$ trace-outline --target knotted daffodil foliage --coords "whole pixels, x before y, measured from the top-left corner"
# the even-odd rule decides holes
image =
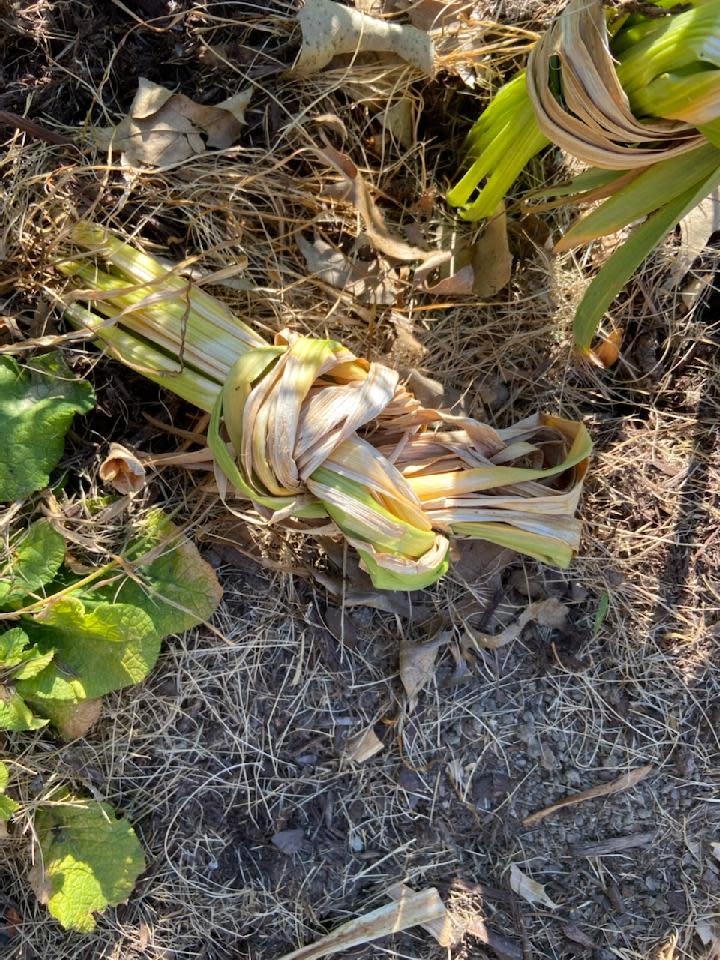
[[[601,0],[572,0],[531,50],[527,67],[502,87],[468,133],[465,148],[467,170],[446,197],[466,220],[490,217],[529,161],[551,143],[590,166],[567,186],[535,193],[555,196],[560,203],[603,203],[577,222],[555,247],[559,252],[641,222],[592,281],[578,309],[574,328],[577,345],[586,352],[607,308],[648,254],[687,213],[720,186],[720,0],[694,0],[679,6],[671,0],[659,0],[637,12],[621,6],[605,9]]]
[[[85,286],[73,289],[66,313],[75,325],[89,328],[114,356],[210,413],[208,446],[226,492],[249,501],[269,521],[313,534],[345,538],[378,588],[409,590],[428,586],[448,571],[450,538],[476,538],[508,547],[545,562],[567,567],[579,545],[581,526],[576,513],[592,442],[583,424],[539,414],[500,432],[471,418],[424,407],[401,383],[398,373],[383,364],[357,357],[340,342],[281,332],[268,345],[218,301],[181,276],[178,270],[134,249],[94,224],[80,223],[73,232],[74,243],[91,253],[63,261],[60,270]]]

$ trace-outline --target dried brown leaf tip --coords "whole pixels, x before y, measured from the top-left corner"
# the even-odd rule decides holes
[[[115,490],[124,495],[128,494],[133,495],[138,493],[145,486],[145,468],[138,458],[130,451],[120,444],[113,442],[110,447],[108,454],[99,469],[99,476],[103,483],[112,486]]]
[[[394,54],[398,59],[416,67],[418,71],[427,76],[434,76],[435,56],[433,43],[427,33],[412,26],[392,23],[368,15],[356,9],[336,3],[332,0],[306,0],[297,16],[302,32],[302,45],[293,73],[302,77],[311,75],[323,69],[337,56],[370,53]]]
[[[252,93],[251,89],[241,91],[214,106],[199,104],[183,94],[175,93],[142,77],[138,84],[138,89],[128,115],[115,128],[97,128],[93,133],[99,145],[121,153],[126,165],[156,167],[173,165],[205,152],[206,148],[227,149],[238,140],[245,120],[244,115]]]
[[[370,727],[349,739],[345,745],[345,755],[350,759],[357,763],[363,763],[384,749],[384,744],[375,733],[372,727]]]
[[[653,765],[646,765],[630,771],[607,783],[603,783],[577,794],[569,796],[525,818],[523,825],[527,827],[533,826],[549,815],[565,807],[583,802],[587,800],[610,796],[635,786],[647,777],[653,770]]]
[[[535,905],[545,906],[551,909],[556,909],[557,905],[547,894],[544,886],[528,876],[519,869],[516,864],[512,864],[510,871],[510,886],[513,891],[529,903]]]
[[[415,926],[428,927],[446,919],[446,909],[436,889],[430,888],[417,892],[404,888],[408,892],[400,891],[402,895],[394,902],[349,921],[314,943],[282,956],[282,960],[314,960],[397,933]]]

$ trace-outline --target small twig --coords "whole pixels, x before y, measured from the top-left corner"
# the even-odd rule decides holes
[[[70,138],[55,132],[31,120],[11,112],[0,110],[0,123],[22,130],[35,138],[55,145],[64,146],[72,146],[73,142]]]
[[[582,857],[597,857],[647,845],[655,838],[655,832],[648,832],[618,837],[587,844],[570,844],[569,851],[573,856]]]

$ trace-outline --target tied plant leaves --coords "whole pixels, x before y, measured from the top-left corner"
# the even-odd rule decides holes
[[[65,928],[86,932],[93,930],[96,924],[94,914],[126,901],[132,891],[139,875],[146,867],[143,851],[132,827],[125,818],[117,818],[109,804],[81,800],[65,794],[60,801],[40,809],[34,820],[41,853],[31,881],[38,898],[47,904],[49,911]]]
[[[59,354],[48,354],[34,359],[27,366],[21,367],[10,357],[0,357],[0,443],[3,453],[0,459],[0,503],[22,499],[48,484],[50,473],[58,463],[64,451],[64,436],[75,414],[88,412],[95,405],[94,393],[89,383],[74,378]]]

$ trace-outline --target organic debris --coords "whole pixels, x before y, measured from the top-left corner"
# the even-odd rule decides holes
[[[535,881],[524,873],[513,863],[510,869],[510,878],[509,880],[511,889],[530,904],[545,906],[552,910],[557,909],[557,906],[547,894],[543,885]]]
[[[609,782],[598,785],[580,793],[571,795],[523,819],[523,825],[527,827],[534,826],[543,819],[553,813],[565,807],[577,804],[592,799],[609,796],[631,788],[643,781],[653,770],[652,765],[645,765],[629,772]]]
[[[349,54],[355,56],[365,53],[390,53],[414,67],[423,75],[434,76],[434,46],[428,34],[412,26],[387,22],[330,0],[306,0],[297,15],[302,31],[302,47],[293,71],[297,77],[306,77],[323,69],[338,55]]]
[[[252,88],[241,91],[215,105],[199,104],[183,94],[173,92],[140,76],[137,91],[128,115],[114,128],[93,128],[93,136],[98,146],[122,153],[123,162],[129,166],[164,167],[180,163],[194,156],[203,154],[208,147],[220,150],[227,149],[239,139],[245,120],[245,111],[252,95]]]

